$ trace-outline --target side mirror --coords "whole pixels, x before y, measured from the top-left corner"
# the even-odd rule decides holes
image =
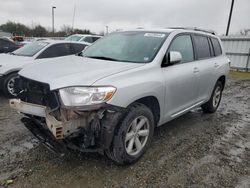
[[[166,55],[167,57],[166,58],[167,62],[166,63],[170,65],[172,65],[178,63],[182,61],[182,56],[180,52],[176,51],[171,51],[167,54]]]

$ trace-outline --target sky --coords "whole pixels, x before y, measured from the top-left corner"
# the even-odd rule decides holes
[[[132,29],[140,27],[152,29],[153,28],[162,28],[179,26],[188,27],[197,27],[207,29],[211,29],[215,31],[219,34],[225,34],[231,4],[231,0],[88,0],[14,0],[0,0],[0,24],[5,24],[8,20],[25,24],[31,27],[37,24],[40,24],[45,27],[51,29],[52,25],[51,7],[56,5],[55,14],[55,27],[57,31],[64,25],[74,26],[74,28],[89,29],[93,32],[99,33],[105,30],[107,25],[110,31],[114,31],[118,29]],[[235,0],[235,4],[231,24],[230,33],[237,33],[241,29],[250,28],[250,0]],[[73,23],[74,8],[75,6],[75,18]]]

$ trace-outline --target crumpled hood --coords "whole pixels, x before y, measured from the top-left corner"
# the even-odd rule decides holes
[[[53,90],[65,87],[74,86],[89,86],[93,84],[97,81],[110,75],[125,71],[131,69],[145,65],[143,64],[133,63],[117,62],[111,61],[101,60],[90,58],[86,58],[78,56],[73,55],[73,56],[62,57],[44,60],[39,60],[36,64],[27,67],[18,73],[26,78],[45,83],[47,83],[50,85],[50,89]]]
[[[33,57],[18,56],[9,54],[0,54],[0,74],[4,74],[8,73],[11,70],[20,70],[29,64],[33,62]]]

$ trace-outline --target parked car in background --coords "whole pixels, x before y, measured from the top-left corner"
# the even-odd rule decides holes
[[[15,82],[18,77],[18,71],[27,66],[41,59],[52,58],[69,55],[76,54],[82,51],[85,47],[89,45],[88,43],[83,43],[67,41],[41,40],[43,41],[38,41],[28,44],[21,48],[8,54],[0,54],[0,87],[3,91],[6,96],[12,97],[16,96],[17,89],[15,86]]]
[[[57,59],[27,67],[19,72],[22,91],[17,97],[21,100],[15,99],[10,101],[11,107],[27,116],[21,120],[31,132],[46,145],[50,147],[76,149],[80,151],[93,151],[104,153],[111,159],[120,165],[130,164],[138,160],[145,152],[150,145],[153,137],[155,127],[163,124],[184,114],[197,107],[201,107],[204,113],[214,113],[218,108],[229,71],[229,60],[226,56],[221,44],[220,38],[209,32],[201,31],[197,29],[177,29],[145,30],[136,30],[112,33],[106,36],[89,47],[79,56]]]
[[[79,34],[75,34],[70,36],[66,38],[65,39],[65,40],[70,41],[86,42],[91,44],[93,43],[102,37],[103,36],[93,35],[89,35]]]
[[[24,41],[24,36],[20,36],[16,35],[17,36],[13,36],[12,39],[12,40],[16,42],[20,42]]]
[[[12,52],[17,49],[23,46],[19,44],[17,44],[9,39],[4,37],[1,37],[0,40],[0,53],[5,53]]]
[[[29,44],[36,41],[39,41],[52,40],[48,38],[32,38],[27,40],[25,39],[24,41],[20,42],[20,44],[25,45]]]

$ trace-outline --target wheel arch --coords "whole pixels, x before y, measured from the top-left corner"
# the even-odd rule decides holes
[[[226,81],[226,77],[227,76],[223,75],[219,77],[217,81],[220,81],[222,83],[223,89],[224,89]]]
[[[155,125],[157,125],[160,119],[160,114],[161,116],[160,112],[161,114],[160,104],[158,100],[155,96],[148,96],[135,100],[137,101],[132,102],[131,105],[135,103],[139,103],[143,104],[149,108],[153,114],[155,122]]]

